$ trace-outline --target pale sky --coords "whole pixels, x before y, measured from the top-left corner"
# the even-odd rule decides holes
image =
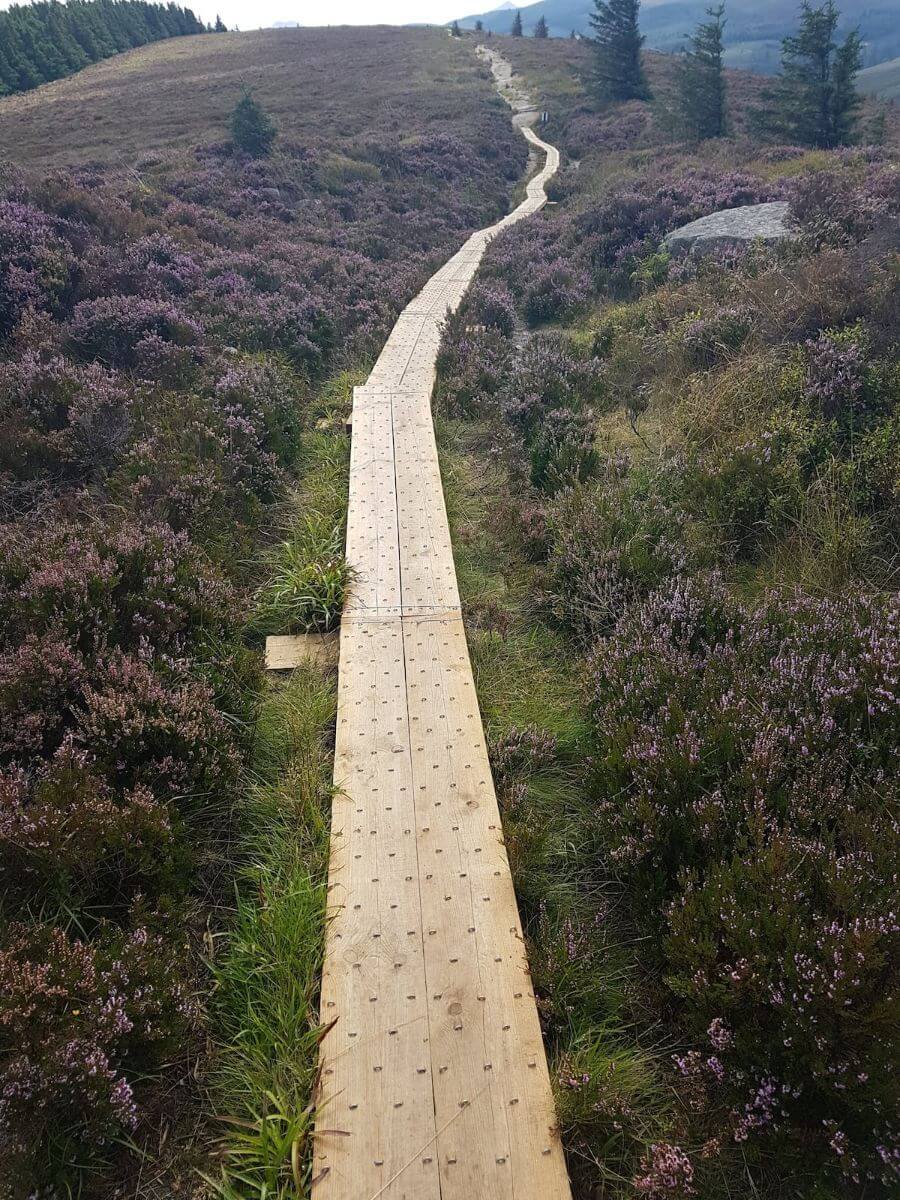
[[[271,25],[276,21],[293,22],[303,25],[374,24],[404,24],[418,22],[443,23],[457,17],[501,7],[504,0],[176,0],[207,21],[213,21],[219,13],[229,28],[252,29]],[[11,3],[20,3],[24,0],[0,0],[0,10],[10,7]]]
[[[319,25],[430,22],[441,23],[468,13],[484,11],[494,6],[493,0],[193,0],[180,0],[206,20],[213,19],[218,11],[229,28],[251,29],[277,21],[295,21],[302,25]]]

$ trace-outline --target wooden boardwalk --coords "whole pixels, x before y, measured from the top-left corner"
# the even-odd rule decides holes
[[[331,912],[322,985],[322,1069],[313,1166],[313,1200],[567,1200],[570,1194],[523,940],[483,734],[462,619],[430,409],[441,323],[468,288],[487,243],[500,229],[537,211],[545,201],[544,182],[558,167],[558,154],[529,128],[534,115],[522,112],[517,120],[526,138],[546,154],[544,169],[529,182],[525,201],[497,225],[477,233],[440,269],[400,316],[366,385],[354,391],[347,555],[358,576],[341,625],[339,695],[329,889]],[[502,84],[506,64],[492,62]],[[522,96],[509,98],[522,111]]]

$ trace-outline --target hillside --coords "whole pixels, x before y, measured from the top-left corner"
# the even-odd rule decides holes
[[[763,75],[726,71],[726,135],[693,142],[672,119],[675,55],[644,54],[652,101],[597,102],[588,40],[492,37],[487,47],[439,28],[349,28],[204,35],[134,51],[0,104],[0,1187],[1,1200],[432,1200],[439,1196],[547,1200],[580,1200],[895,1200],[900,1179],[900,930],[895,897],[900,868],[900,589],[899,122],[892,106],[862,106],[859,144],[824,150],[758,140],[748,116],[768,91]],[[666,235],[706,217],[748,228],[745,206],[777,202],[783,238],[676,250]]]
[[[202,35],[149,45],[87,68],[76,75],[24,94],[0,99],[0,155],[18,163],[46,167],[88,162],[133,164],[160,152],[223,140],[229,113],[245,88],[250,88],[292,142],[326,144],[333,135],[352,141],[380,128],[398,136],[407,127],[408,101],[397,93],[396,78],[405,79],[409,98],[424,98],[436,128],[453,127],[449,99],[463,83],[447,72],[447,56],[430,52],[441,35],[434,31],[408,30],[401,36],[388,28],[367,30],[364,35],[353,29],[293,29]],[[364,80],[365,106],[354,100],[353,89],[337,87],[338,79]],[[447,88],[448,101],[438,98],[439,88]]]
[[[515,62],[547,117],[540,134],[563,152],[550,208],[492,241],[470,295],[446,328],[435,395],[466,622],[530,949],[575,1197],[682,1199],[894,1198],[900,1176],[891,1119],[897,1100],[896,1060],[900,931],[891,906],[898,863],[896,742],[900,732],[896,634],[900,552],[900,364],[897,353],[897,124],[888,113],[887,146],[826,152],[760,144],[739,121],[760,81],[739,71],[728,78],[733,136],[690,145],[672,137],[665,120],[667,62],[648,54],[648,74],[658,102],[596,106],[585,83],[591,48],[566,39],[493,38],[491,44]],[[664,246],[666,233],[698,218],[767,201],[788,202],[797,237],[777,246],[730,244],[687,256]]]
[[[875,97],[887,101],[895,101],[900,99],[900,57],[862,70],[857,79],[857,86],[859,91],[866,95]]]
[[[780,62],[781,39],[795,28],[798,5],[794,0],[729,0],[725,32],[726,62],[731,66],[766,73],[776,72]],[[864,42],[864,64],[871,65],[895,57],[900,49],[900,0],[849,0],[841,5],[843,32],[859,24]],[[650,49],[673,51],[681,46],[687,33],[703,20],[709,5],[703,0],[646,0],[641,9],[640,24]],[[567,37],[572,30],[589,35],[588,17],[593,8],[589,0],[543,0],[521,8],[526,36],[530,33],[539,17],[544,16],[553,37]],[[498,33],[509,33],[515,9],[506,7],[462,18],[459,25],[470,29],[479,18],[486,28]]]

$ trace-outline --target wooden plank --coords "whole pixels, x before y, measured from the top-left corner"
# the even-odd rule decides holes
[[[349,496],[346,543],[346,554],[355,576],[345,610],[351,613],[400,611],[401,593],[395,474],[393,455],[393,435],[390,407],[364,388],[356,388],[354,392]]]
[[[322,983],[321,1015],[325,1025],[335,1022],[323,1040],[313,1168],[316,1200],[430,1200],[441,1195],[437,1170],[413,787],[411,779],[402,627],[399,620],[373,621],[345,619],[342,626],[335,770],[336,795],[333,808],[329,881],[329,923]]]
[[[505,1200],[547,1200],[569,1194],[537,1013],[483,734],[462,621],[458,618],[407,619],[404,624],[413,777],[419,821],[417,844],[421,884],[433,1080],[441,1171],[441,1194],[444,1200],[466,1200],[479,1195]]]
[[[267,636],[265,644],[265,666],[267,671],[280,671],[293,669],[308,661],[327,667],[337,665],[339,649],[339,634],[335,631],[331,633],[307,633],[291,635],[279,635]]]

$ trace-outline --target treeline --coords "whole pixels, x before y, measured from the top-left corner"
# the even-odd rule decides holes
[[[0,95],[24,91],[71,74],[96,61],[150,42],[176,36],[206,32],[208,28],[189,9],[170,3],[165,5],[149,3],[145,0],[70,0],[65,4],[52,1],[15,6],[0,14]],[[221,21],[217,21],[216,30],[225,30]]]
[[[802,0],[797,33],[782,40],[782,74],[762,96],[763,105],[750,111],[751,123],[760,136],[792,144],[831,148],[855,141],[860,101],[854,82],[861,65],[862,43],[858,29],[851,31],[839,45],[836,38],[840,14],[833,0],[824,0],[820,7]],[[667,116],[686,135],[702,140],[727,134],[726,81],[724,67],[725,3],[707,10],[709,20],[700,24],[687,41],[675,72],[675,86]],[[644,38],[639,29],[640,0],[594,0],[594,11],[589,20],[594,32],[595,63],[594,90],[601,103],[652,99],[642,60]]]

